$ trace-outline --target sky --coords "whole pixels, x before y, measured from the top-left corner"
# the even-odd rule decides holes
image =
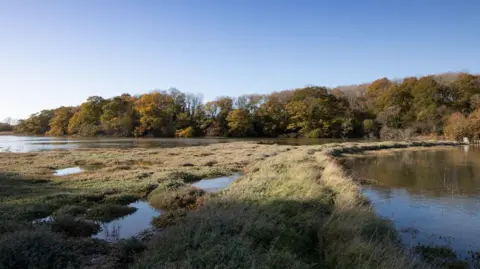
[[[364,83],[382,77],[397,78],[454,71],[480,72],[480,1],[404,0],[352,1],[290,0],[99,0],[0,0],[0,120],[9,117],[21,119],[41,110],[80,104],[90,96],[97,95],[107,98],[125,93],[139,94],[158,89],[176,88],[184,92],[201,93],[206,101],[213,100],[218,96],[237,96],[250,93],[267,93],[309,85],[334,86]]]

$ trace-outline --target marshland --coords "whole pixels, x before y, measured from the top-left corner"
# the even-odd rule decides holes
[[[456,142],[412,142],[334,143],[319,145],[282,145],[250,141],[208,144],[199,146],[164,148],[90,148],[17,153],[9,152],[0,153],[1,204],[0,247],[0,267],[5,268],[295,268],[467,268],[475,266],[475,259],[466,260],[447,244],[429,244],[425,241],[413,246],[407,243],[401,229],[419,229],[419,233],[430,233],[425,227],[399,227],[396,219],[378,210],[377,202],[367,191],[373,182],[364,179],[371,176],[344,160],[362,160],[369,157],[384,158],[400,153],[446,152],[464,150]],[[204,184],[208,179],[213,180],[213,190]]]

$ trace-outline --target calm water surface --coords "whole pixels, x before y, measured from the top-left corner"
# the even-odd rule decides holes
[[[151,222],[153,218],[159,216],[163,211],[154,208],[148,203],[144,201],[136,201],[136,202],[129,204],[129,206],[137,208],[135,212],[129,215],[114,220],[110,222],[100,223],[101,229],[97,234],[93,235],[94,238],[101,239],[109,241],[115,241],[121,239],[132,238],[130,237],[136,236],[143,231],[152,227]]]
[[[223,138],[139,138],[83,138],[28,136],[0,136],[0,152],[33,152],[55,150],[68,150],[80,148],[163,148],[180,147],[204,145],[237,141],[261,141],[266,143],[288,145],[309,145],[322,144],[336,142],[343,142],[348,140],[336,139],[295,139],[287,138],[283,139],[279,138],[247,138],[243,139]]]
[[[396,228],[401,232],[402,240],[408,245],[424,244],[441,245],[450,245],[461,257],[466,257],[469,250],[480,251],[480,148],[464,146],[445,150],[411,151],[398,152],[392,155],[358,158],[346,160],[345,167],[350,168],[354,177],[365,179],[373,179],[379,183],[363,187],[363,193],[372,201],[374,209],[378,214],[392,220]]]
[[[214,178],[206,178],[192,184],[194,186],[204,190],[208,192],[214,192],[219,191],[226,188],[241,176],[241,173],[237,173],[232,175]]]

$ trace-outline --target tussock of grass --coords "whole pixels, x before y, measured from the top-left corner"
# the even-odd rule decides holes
[[[123,205],[127,205],[136,201],[140,199],[140,197],[139,195],[125,193],[119,194],[110,195],[104,198],[105,203],[118,204]]]
[[[414,248],[415,252],[419,254],[423,259],[431,264],[437,268],[444,268],[463,269],[467,269],[470,267],[468,262],[458,259],[457,255],[450,247],[446,246],[425,246],[421,245]]]
[[[180,171],[173,171],[175,172],[171,172],[167,175],[167,179],[172,180],[181,180],[186,183],[194,182],[197,181],[201,180],[201,177],[197,175],[191,173]]]
[[[49,231],[42,229],[36,230],[24,230],[5,235],[0,238],[0,268],[22,268],[53,269],[78,268],[84,263],[87,254],[98,253],[104,248],[90,239],[70,239]]]
[[[179,188],[162,191],[156,191],[152,192],[148,198],[149,203],[154,207],[160,209],[170,209],[168,210],[183,208],[190,208],[195,207],[199,198],[204,195],[204,191],[194,187],[190,186],[184,186]]]
[[[163,213],[159,216],[152,219],[152,225],[157,228],[164,228],[175,225],[176,224],[184,220],[184,218],[187,214],[187,210],[185,208],[181,208],[179,209],[167,211]]]
[[[58,216],[54,217],[53,221],[49,223],[53,232],[61,233],[67,236],[76,237],[86,237],[96,233],[101,229],[98,223],[83,221],[85,220],[76,219],[70,216]]]
[[[85,213],[87,210],[87,208],[83,206],[79,205],[65,205],[58,210],[54,212],[54,215],[59,216],[77,216],[85,214]]]
[[[98,220],[107,222],[115,219],[132,213],[136,211],[136,209],[137,208],[120,205],[112,204],[100,204],[88,210],[86,214],[87,218],[95,220]]]

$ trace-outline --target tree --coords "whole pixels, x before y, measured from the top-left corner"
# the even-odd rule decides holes
[[[101,130],[100,125],[100,118],[102,114],[102,108],[106,101],[102,97],[96,96],[90,96],[80,107],[74,114],[71,118],[69,122],[68,129],[68,134],[75,134],[83,136],[93,136],[97,134]]]
[[[249,113],[246,109],[235,109],[230,112],[227,117],[228,125],[229,129],[228,131],[229,135],[237,137],[252,135],[253,133],[252,119]]]
[[[31,115],[28,119],[24,120],[20,120],[18,124],[15,126],[14,131],[18,133],[21,133],[37,135],[42,135],[49,131],[50,128],[49,123],[52,118],[54,114],[53,110],[42,110],[41,112]]]
[[[140,124],[136,127],[134,132],[135,136],[142,136],[146,135],[157,136],[174,136],[175,134],[174,115],[175,103],[173,98],[165,92],[159,92],[158,91],[140,96],[135,102],[135,108],[139,115],[139,120]]]
[[[63,107],[58,108],[53,111],[53,117],[49,120],[50,130],[45,134],[49,135],[54,136],[60,136],[67,135],[68,133],[68,128],[69,122],[75,111],[75,108],[71,107],[65,107],[61,106]]]
[[[127,94],[123,94],[123,95],[107,100],[106,101],[102,108],[102,114],[100,120],[102,125],[102,129],[105,134],[119,136],[129,136],[133,135],[134,125],[137,120],[137,116],[134,108],[134,104],[135,98],[134,98]]]

